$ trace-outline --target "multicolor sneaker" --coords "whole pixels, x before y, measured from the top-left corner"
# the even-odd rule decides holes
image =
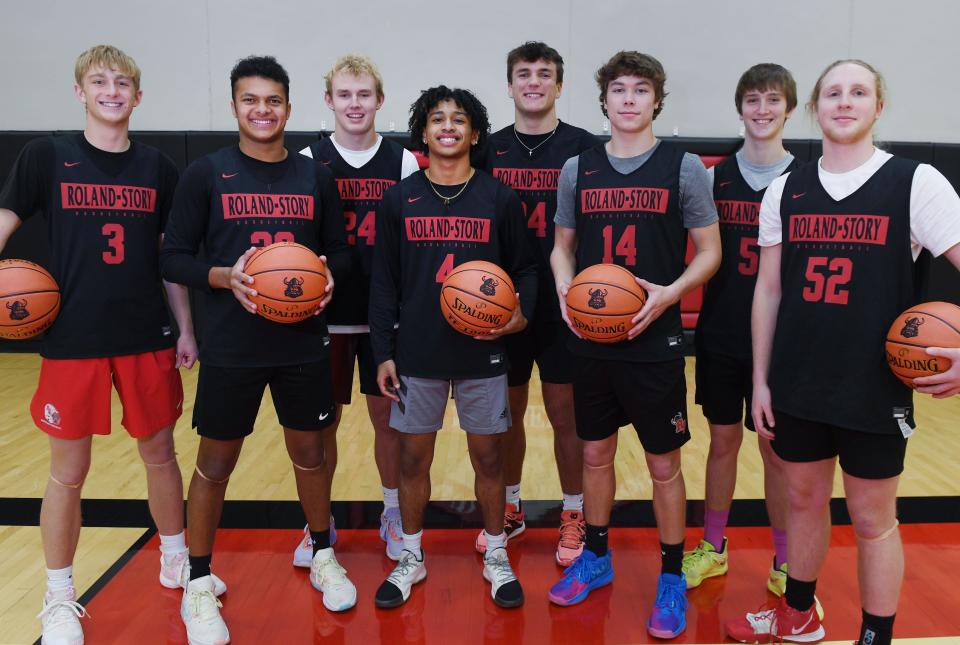
[[[657,638],[666,639],[674,638],[686,629],[686,614],[688,603],[686,596],[687,583],[683,574],[679,575],[663,573],[659,576],[657,592],[652,612],[647,623],[647,630],[649,634]]]
[[[405,603],[410,595],[412,586],[424,580],[427,574],[422,551],[420,560],[411,550],[404,549],[396,566],[379,588],[375,595],[375,605],[380,608],[390,608],[397,607]]]
[[[727,538],[723,538],[723,542],[719,552],[709,541],[701,540],[696,549],[684,553],[682,565],[682,570],[689,590],[700,585],[705,579],[726,574],[728,570]]]
[[[73,586],[54,592],[49,591],[45,594],[42,611],[37,615],[42,624],[41,644],[46,645],[84,645],[84,635],[79,619],[85,616],[89,616],[83,606],[76,602],[76,595],[75,590]]]
[[[609,549],[606,555],[599,557],[589,550],[585,549],[582,553],[570,566],[565,569],[563,577],[552,586],[548,594],[549,600],[555,604],[565,606],[576,604],[585,600],[591,591],[608,584],[612,583],[614,576],[612,565],[612,549]]]
[[[304,528],[304,535],[294,552],[293,565],[297,567],[309,568],[312,566],[313,554],[313,544],[308,524]],[[331,547],[335,545],[337,537],[333,515],[331,514],[329,523],[330,531],[330,543]]]
[[[525,515],[518,505],[507,503],[505,507],[504,522],[504,530],[507,541],[518,536],[524,532],[526,527],[524,521]],[[486,554],[486,539],[484,530],[481,530],[475,542],[475,548],[478,553]]]
[[[767,589],[776,596],[780,597],[784,596],[786,588],[788,569],[788,563],[783,563],[779,568],[775,568],[772,564],[769,574],[767,585]],[[824,611],[820,602],[816,596],[814,598],[816,611],[820,621],[824,620]]]
[[[222,605],[213,592],[213,582],[210,575],[189,581],[183,594],[180,611],[181,617],[185,626],[189,645],[225,645],[230,642],[229,632],[220,612]]]
[[[506,608],[520,607],[524,602],[524,596],[522,588],[511,567],[505,547],[498,547],[489,553],[485,554],[484,561],[483,575],[484,579],[491,583],[491,595],[496,605]]]
[[[338,563],[332,548],[318,550],[312,561],[310,579],[312,586],[323,594],[323,604],[329,610],[335,612],[348,610],[356,604],[356,588],[346,575],[346,570]]]
[[[190,576],[188,550],[168,555],[161,554],[160,561],[161,565],[159,579],[162,586],[172,589],[185,588]],[[214,584],[214,595],[219,597],[226,592],[226,585],[221,579],[211,573],[211,577]]]
[[[555,561],[561,566],[567,567],[578,557],[583,553],[585,536],[585,521],[582,511],[572,510],[566,510],[561,513],[561,522],[559,530],[560,536],[556,552]]]
[[[395,561],[399,560],[403,550],[402,531],[402,522],[399,508],[395,507],[384,510],[380,517],[380,528],[379,533],[380,537],[386,544],[386,554],[388,558]]]
[[[787,605],[785,598],[781,598],[777,607],[753,613],[748,613],[743,617],[726,623],[725,628],[728,636],[743,643],[769,643],[775,640],[803,643],[811,643],[821,641],[825,636],[825,631],[813,607],[803,611],[799,611]]]

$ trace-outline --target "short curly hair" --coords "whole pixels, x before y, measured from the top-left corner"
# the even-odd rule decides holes
[[[653,84],[655,99],[658,104],[653,113],[653,120],[657,117],[664,107],[664,100],[667,95],[664,88],[666,79],[666,74],[662,65],[657,59],[649,55],[635,51],[619,51],[610,60],[598,69],[594,77],[600,90],[599,99],[604,116],[608,116],[605,104],[606,93],[610,83],[622,76],[633,76],[647,79]]]
[[[408,125],[410,133],[410,148],[424,153],[428,152],[423,136],[429,114],[439,103],[450,100],[466,113],[473,131],[478,134],[478,140],[471,150],[471,162],[474,166],[479,161],[490,131],[490,122],[486,108],[474,94],[468,90],[459,88],[449,88],[443,84],[423,91],[410,108],[410,116]]]

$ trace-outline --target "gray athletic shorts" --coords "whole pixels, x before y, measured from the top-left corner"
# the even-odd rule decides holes
[[[432,433],[441,429],[451,382],[453,387],[453,395],[461,428],[470,434],[491,435],[505,432],[511,424],[511,420],[507,396],[507,374],[490,378],[455,380],[451,381],[445,380],[400,376],[399,403],[393,402],[391,407],[390,426],[400,432],[414,434]]]

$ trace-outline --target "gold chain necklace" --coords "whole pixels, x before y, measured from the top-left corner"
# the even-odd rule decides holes
[[[448,197],[443,195],[439,192],[430,178],[427,171],[423,172],[431,188],[437,197],[443,201],[444,206],[448,206],[451,202],[459,197],[466,189],[475,171],[472,167],[470,173],[470,174],[459,191],[455,194]]]

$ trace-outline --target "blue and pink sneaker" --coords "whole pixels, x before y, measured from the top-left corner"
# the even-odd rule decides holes
[[[548,596],[549,600],[557,605],[566,606],[576,604],[585,600],[591,591],[611,583],[614,577],[612,565],[612,550],[608,550],[606,555],[599,557],[589,550],[584,549],[582,554],[574,560],[572,564],[565,569],[563,577],[550,589]]]
[[[653,609],[647,624],[648,633],[656,638],[665,639],[672,639],[684,631],[686,627],[686,612],[688,604],[686,596],[686,581],[683,575],[667,574],[661,574],[658,581],[657,593]]]

